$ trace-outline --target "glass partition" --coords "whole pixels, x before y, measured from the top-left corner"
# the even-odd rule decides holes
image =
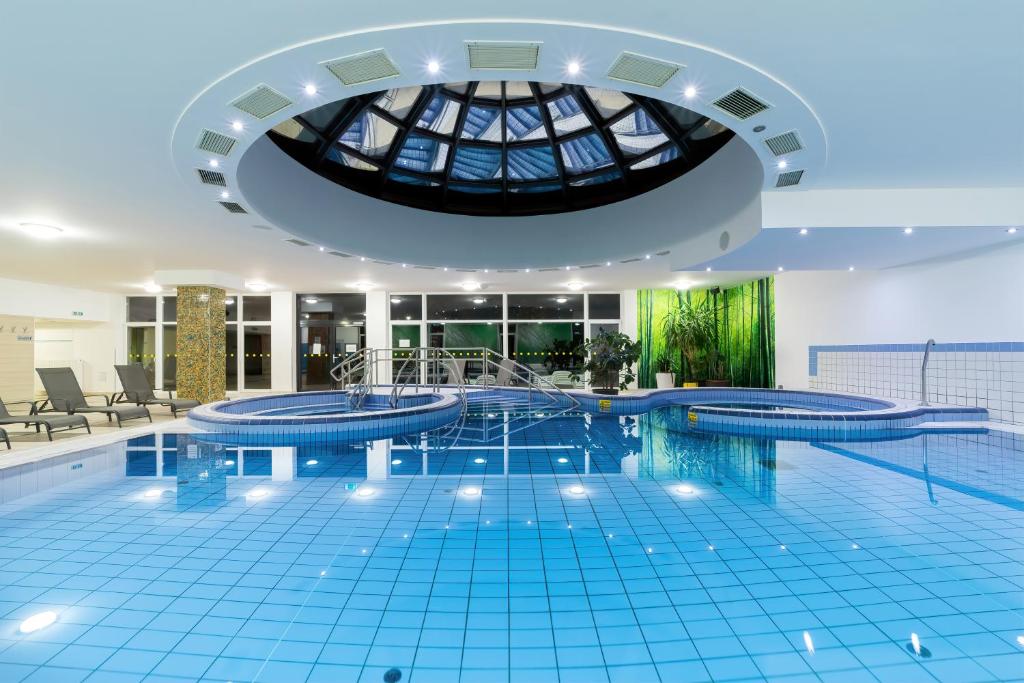
[[[390,296],[390,317],[392,321],[397,322],[405,320],[412,321],[417,321],[422,320],[423,311],[422,298],[421,294],[403,295],[398,294]]]
[[[298,387],[300,391],[330,389],[334,384],[329,371],[347,356],[357,352],[365,347],[365,317],[366,295],[359,293],[325,294],[306,293],[297,295],[298,325],[298,336],[299,342],[297,347]]]
[[[151,386],[156,386],[155,372],[156,368],[156,327],[152,326],[128,327],[128,363],[141,363]]]
[[[514,322],[509,324],[509,341],[510,357],[540,374],[546,374],[561,370],[574,371],[582,362],[582,356],[577,350],[584,341],[583,326],[581,322],[530,323]]]
[[[583,320],[584,315],[583,304],[584,294],[509,294],[508,299],[508,319],[513,320],[559,320],[574,319]]]
[[[157,320],[157,297],[149,296],[147,297],[127,297],[127,322],[132,323],[155,323]]]
[[[485,320],[498,321],[503,319],[503,303],[501,294],[443,294],[427,296],[427,320]]]
[[[244,371],[244,386],[246,390],[259,389],[271,389],[271,326],[251,326],[247,325],[243,327],[244,351],[243,363]]]
[[[620,302],[621,296],[617,293],[612,294],[590,294],[588,298],[589,311],[588,312],[588,318],[596,320],[616,320],[620,318]]]
[[[177,362],[176,343],[176,325],[165,325],[162,327],[163,347],[163,358],[162,362],[163,376],[162,381],[164,390],[172,391],[176,390],[176,366]]]

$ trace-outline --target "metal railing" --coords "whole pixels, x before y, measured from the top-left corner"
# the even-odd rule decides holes
[[[934,339],[929,339],[925,344],[923,359],[921,369],[921,406],[928,406],[926,373],[931,349],[936,343]]]
[[[570,408],[578,407],[579,403],[575,398],[532,369],[487,347],[456,347],[447,349],[457,359],[481,364],[481,372],[475,385],[483,387],[490,386],[520,387],[527,389],[529,406],[533,407],[534,391],[539,392],[551,404],[565,404]],[[491,375],[490,370],[496,371]]]

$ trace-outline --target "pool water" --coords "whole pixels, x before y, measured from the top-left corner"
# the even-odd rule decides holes
[[[682,406],[627,418],[569,413],[541,418],[480,405],[459,429],[368,443],[346,443],[306,434],[289,445],[231,444],[226,437],[164,434],[133,440],[124,447],[124,468],[0,506],[0,681],[61,681],[530,681],[1002,681],[1024,679],[1024,463],[1020,438],[1005,434],[903,434],[890,441],[808,443],[689,432]],[[22,619],[46,609],[58,612],[57,623],[28,635],[17,632]]]

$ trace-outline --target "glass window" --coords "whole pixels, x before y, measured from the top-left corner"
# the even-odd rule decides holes
[[[376,106],[389,113],[396,118],[403,119],[407,116],[419,95],[422,88],[417,86],[386,90],[375,102]]]
[[[365,320],[366,300],[365,294],[357,293],[327,294],[304,293],[297,296],[297,307],[300,319],[303,319],[304,314],[309,314],[310,318],[314,319],[361,323]]]
[[[474,105],[469,108],[460,137],[464,139],[497,142],[501,142],[500,115],[500,109],[492,107],[482,107]]]
[[[589,294],[589,318],[594,319],[605,319],[614,320],[620,318],[620,294]]]
[[[391,343],[393,349],[416,348],[420,346],[420,324],[413,325],[392,325],[392,338]]]
[[[271,326],[244,326],[244,354],[243,359],[245,380],[244,386],[246,390],[259,389],[271,389]]]
[[[648,157],[630,165],[629,168],[633,170],[640,170],[657,166],[674,160],[680,157],[679,148],[672,146],[659,152],[655,153]]]
[[[500,178],[502,173],[501,163],[502,159],[501,149],[497,147],[477,147],[469,145],[458,147],[453,162],[451,177],[458,180],[486,180]]]
[[[597,88],[587,87],[586,91],[601,116],[607,119],[613,116],[627,107],[631,104],[630,98],[622,92]]]
[[[238,379],[237,372],[238,368],[237,349],[237,325],[226,325],[225,354],[226,382],[226,390],[230,391],[234,391],[238,389]]]
[[[508,315],[509,319],[561,320],[570,319],[582,320],[584,316],[583,307],[583,294],[509,294],[508,299]]]
[[[500,320],[502,316],[502,298],[500,294],[480,294],[438,295],[427,295],[427,311],[428,319],[435,320]]]
[[[152,326],[145,327],[128,327],[128,363],[141,363],[144,369],[151,386],[155,387],[156,339],[156,328]]]
[[[612,158],[600,135],[596,133],[589,133],[582,136],[568,141],[559,145],[566,172],[571,175],[586,173],[613,164]]]
[[[506,138],[508,142],[522,141],[539,139],[547,137],[539,109],[536,105],[520,107],[511,107],[506,110]]]
[[[127,322],[156,322],[156,297],[151,296],[147,297],[127,297],[127,303],[128,307],[127,318]]]
[[[338,142],[365,155],[375,158],[384,158],[399,129],[395,125],[373,113],[365,112],[343,133]]]
[[[430,346],[445,348],[450,351],[455,358],[467,361],[465,367],[465,377],[473,381],[485,372],[480,349],[487,348],[496,351],[501,350],[501,324],[496,322],[490,323],[479,323],[430,323],[428,330],[428,340]],[[487,374],[495,375],[498,370],[489,364]]]
[[[456,123],[461,107],[460,103],[437,93],[432,99],[422,114],[420,119],[417,123],[417,127],[426,129],[444,135],[451,135],[454,131]]]
[[[242,300],[243,302],[243,321],[271,321],[271,298],[268,296],[244,296]]]
[[[397,169],[404,169],[424,173],[433,173],[443,171],[448,157],[449,144],[435,139],[419,135],[409,135],[400,151],[395,163]]]
[[[237,304],[238,296],[234,296],[228,295],[225,300],[225,318],[226,322],[233,322],[237,321],[237,311],[238,307]]]
[[[176,342],[176,326],[172,325],[166,325],[162,327],[163,349],[163,357],[162,361],[163,369],[163,389],[171,391],[176,390],[176,367],[177,363]]]
[[[393,322],[405,320],[422,320],[422,298],[420,294],[406,295],[397,294],[390,297],[390,317]]]
[[[626,156],[633,156],[642,154],[668,141],[667,137],[645,111],[638,108],[636,111],[618,120],[611,126],[611,130],[619,147]]]
[[[578,102],[574,96],[567,95],[547,104],[548,109],[556,135],[561,135],[579,130],[590,125],[590,121],[582,111]]]
[[[527,181],[558,177],[557,169],[553,151],[550,145],[509,148],[507,162],[509,180],[523,180]]]
[[[168,297],[163,297],[162,312],[163,322],[176,322],[176,297],[172,296]]]
[[[542,374],[553,372],[559,370],[574,370],[584,361],[580,347],[584,341],[582,322],[565,322],[563,323],[511,323],[509,327],[509,339],[510,357]]]

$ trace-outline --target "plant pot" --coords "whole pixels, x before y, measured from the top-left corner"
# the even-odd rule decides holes
[[[710,379],[705,382],[705,387],[731,387],[731,381],[727,379]]]
[[[674,374],[670,372],[658,372],[656,375],[656,385],[658,389],[673,388],[675,384],[674,378]]]
[[[591,391],[592,393],[602,395],[618,395],[619,390],[616,388],[592,388]]]

